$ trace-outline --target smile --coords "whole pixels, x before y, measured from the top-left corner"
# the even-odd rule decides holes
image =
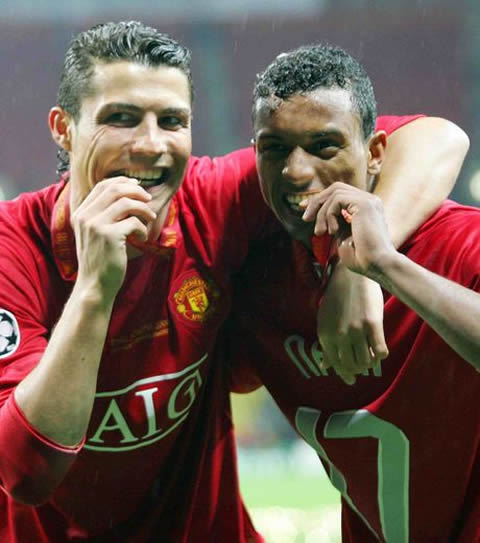
[[[301,213],[302,215],[305,210],[305,208],[299,206],[300,202],[308,198],[308,196],[314,193],[320,191],[307,191],[309,192],[295,193],[284,194],[284,201],[291,210],[297,214]]]
[[[158,185],[162,183],[166,180],[167,174],[167,170],[164,168],[156,168],[154,169],[141,171],[137,170],[125,170],[122,174],[129,178],[133,178],[139,180],[142,187],[146,189]]]

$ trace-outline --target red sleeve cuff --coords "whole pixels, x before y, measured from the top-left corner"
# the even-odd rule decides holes
[[[83,446],[84,441],[74,447],[63,446],[40,434],[27,420],[17,404],[13,392],[0,410],[0,483],[4,490],[16,500],[31,505],[38,505],[48,500],[54,491],[61,482]]]
[[[414,114],[416,115],[394,116],[388,115],[384,115],[377,117],[376,130],[383,130],[389,135],[398,129],[407,124],[415,120],[426,116],[423,114]]]

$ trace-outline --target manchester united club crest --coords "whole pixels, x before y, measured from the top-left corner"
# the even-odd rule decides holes
[[[184,279],[180,287],[174,295],[174,299],[177,311],[186,318],[191,321],[198,322],[205,322],[211,318],[217,312],[220,296],[220,291],[212,281],[207,281],[197,275]]]
[[[13,314],[6,310],[0,308],[0,358],[7,357],[15,352],[20,342],[20,334],[17,321]]]

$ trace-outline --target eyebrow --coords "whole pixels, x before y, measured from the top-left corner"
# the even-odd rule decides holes
[[[305,132],[305,135],[312,138],[327,138],[331,137],[344,138],[344,134],[339,130],[335,129],[329,129],[331,130],[315,131],[309,131]]]
[[[336,129],[330,129],[332,130],[314,131],[308,131],[304,132],[304,136],[314,139],[331,138],[331,137],[340,138],[344,139],[344,134],[340,131]],[[279,140],[283,139],[284,135],[279,135],[272,133],[264,133],[259,135],[256,139],[270,139]]]
[[[98,118],[102,117],[106,114],[117,111],[125,111],[138,114],[142,112],[143,108],[130,103],[114,102],[103,105],[97,115]],[[163,115],[169,115],[190,116],[191,112],[189,108],[183,108],[169,107],[164,109],[161,109],[160,113]]]

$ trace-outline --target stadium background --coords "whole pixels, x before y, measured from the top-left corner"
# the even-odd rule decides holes
[[[325,41],[342,46],[363,62],[375,85],[379,112],[395,114],[420,112],[446,117],[460,125],[471,137],[471,149],[453,195],[456,200],[478,206],[480,202],[480,4],[477,0],[303,0],[135,0],[73,0],[63,3],[53,0],[0,0],[0,198],[11,198],[22,191],[37,189],[54,181],[56,149],[49,136],[46,119],[48,110],[54,101],[63,55],[73,34],[95,23],[109,20],[140,19],[172,35],[192,48],[195,89],[194,122],[194,154],[218,155],[248,144],[251,136],[250,100],[254,77],[276,54],[305,43]],[[233,398],[235,419],[238,435],[242,488],[257,525],[270,543],[334,543],[339,541],[338,495],[330,486],[313,452],[296,438],[264,390],[251,395]]]

